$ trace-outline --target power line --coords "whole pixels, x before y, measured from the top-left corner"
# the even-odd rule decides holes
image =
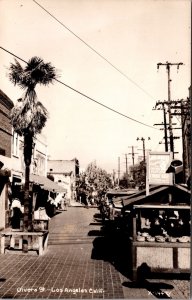
[[[140,124],[154,129],[157,130],[159,130],[158,129],[154,127],[137,120],[122,113],[100,102],[92,98],[72,87],[57,79],[54,80],[61,84],[72,90],[77,93],[86,98],[94,102],[103,107],[124,117]],[[18,56],[9,51],[4,48],[0,46],[0,48],[13,56],[19,59],[27,64],[28,64],[27,62]]]
[[[1,49],[13,56],[26,63],[27,64],[28,64],[27,61],[24,60],[18,56],[9,51],[1,46],[0,47]]]
[[[117,71],[127,79],[133,84],[137,87],[147,95],[154,100],[154,97],[139,85],[133,80],[129,77],[117,67],[106,58],[99,52],[96,50],[91,46],[75,33],[68,27],[58,19],[51,13],[41,5],[35,0],[32,1],[35,3],[49,15],[55,20],[72,34],[83,43],[90,49],[94,52],[104,60]]]
[[[156,129],[158,128],[154,128],[154,127],[137,120],[122,113],[117,111],[114,109],[109,107],[94,99],[77,90],[62,82],[57,79],[54,79],[61,84],[62,84],[67,87],[83,96],[92,101],[108,109],[109,110],[110,110],[122,116],[138,123],[151,128]]]

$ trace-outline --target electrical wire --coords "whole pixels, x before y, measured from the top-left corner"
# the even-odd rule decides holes
[[[156,99],[149,93],[139,85],[133,80],[129,77],[122,71],[112,63],[99,52],[96,50],[80,37],[75,33],[68,27],[58,19],[51,13],[35,0],[31,0],[35,3],[43,10],[55,20],[62,26],[66,29],[73,35],[78,39],[90,49],[94,52],[111,66],[122,75],[138,88],[151,98],[154,100]]]
[[[160,130],[150,125],[144,123],[126,115],[104,104],[90,97],[74,88],[73,88],[65,83],[57,79],[55,79],[55,81],[63,85],[77,93],[86,98],[90,100],[107,109],[111,111],[128,119],[138,123],[145,126],[149,127],[156,130]],[[1,46],[0,45],[0,49],[1,49],[13,56],[26,63],[27,64],[28,64],[27,62],[18,56],[11,52]]]
[[[148,127],[152,128],[156,130],[158,130],[158,129],[154,127],[137,120],[122,113],[117,111],[117,110],[114,109],[109,107],[102,103],[92,98],[77,90],[64,83],[57,79],[54,79],[61,84],[62,84],[67,87],[79,94],[96,103],[100,105],[101,106],[105,107],[107,109],[120,115],[133,121]]]

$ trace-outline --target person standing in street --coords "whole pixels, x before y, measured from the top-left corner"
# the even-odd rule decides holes
[[[67,211],[67,200],[63,195],[63,199],[64,211]]]
[[[84,204],[87,209],[88,207],[88,203],[87,196],[84,190],[83,190],[81,194],[81,202]]]

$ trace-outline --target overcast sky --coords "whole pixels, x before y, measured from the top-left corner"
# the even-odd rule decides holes
[[[32,0],[0,0],[0,26],[1,46],[27,61],[34,56],[42,57],[45,62],[51,62],[58,71],[60,81],[101,103],[127,116],[153,127],[153,123],[162,123],[163,112],[152,110],[157,100],[167,100],[167,75],[166,68],[162,66],[157,73],[157,62],[183,63],[178,72],[175,66],[171,67],[171,98],[175,100],[188,97],[190,82],[190,23],[190,1],[186,0],[152,0],[37,0],[38,4]],[[164,151],[164,146],[158,143],[163,140],[163,131],[157,130],[158,126],[151,128],[133,121],[103,107],[61,84],[56,82],[48,87],[37,87],[38,99],[45,105],[49,112],[49,118],[43,133],[46,134],[51,159],[72,159],[77,156],[82,168],[86,167],[89,162],[95,160],[99,166],[110,172],[118,167],[118,156],[121,161],[121,172],[125,171],[125,154],[131,152],[130,146],[134,145],[136,152],[142,155],[142,141],[136,141],[137,136],[146,138],[146,148],[156,151]],[[22,91],[10,83],[7,76],[7,68],[14,59],[11,55],[0,49],[0,88],[14,101],[21,96]],[[117,70],[90,48],[91,47],[117,68]],[[39,5],[46,9],[50,14],[43,10]],[[60,23],[52,18],[51,13]],[[129,165],[132,158],[129,154]],[[151,136],[151,141],[147,140]]]

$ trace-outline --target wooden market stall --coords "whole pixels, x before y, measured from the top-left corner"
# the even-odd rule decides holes
[[[133,280],[137,280],[138,272],[143,269],[143,276],[148,276],[151,272],[166,273],[190,273],[190,191],[185,187],[181,185],[174,185],[172,186],[161,186],[151,187],[149,190],[149,195],[145,196],[145,191],[136,195],[128,197],[129,198],[123,200],[124,212],[129,211],[132,217],[132,234],[130,237],[132,252],[132,270]]]
[[[11,228],[7,228],[1,232],[1,252],[3,255],[6,251],[6,249],[11,250],[18,250],[18,251],[23,249],[23,240],[27,239],[28,243],[28,250],[35,250],[41,256],[47,248],[49,232],[48,223],[50,218],[47,214],[45,208],[46,204],[49,199],[50,193],[53,197],[58,193],[64,193],[66,190],[61,186],[47,178],[42,176],[31,174],[30,179],[30,194],[31,200],[30,202],[31,218],[29,218],[29,223],[31,223],[31,230],[23,231],[22,225],[20,225],[20,228],[15,229]],[[23,222],[21,217],[20,224],[24,223]],[[40,201],[38,204],[38,197]],[[22,206],[22,198],[21,201]]]

